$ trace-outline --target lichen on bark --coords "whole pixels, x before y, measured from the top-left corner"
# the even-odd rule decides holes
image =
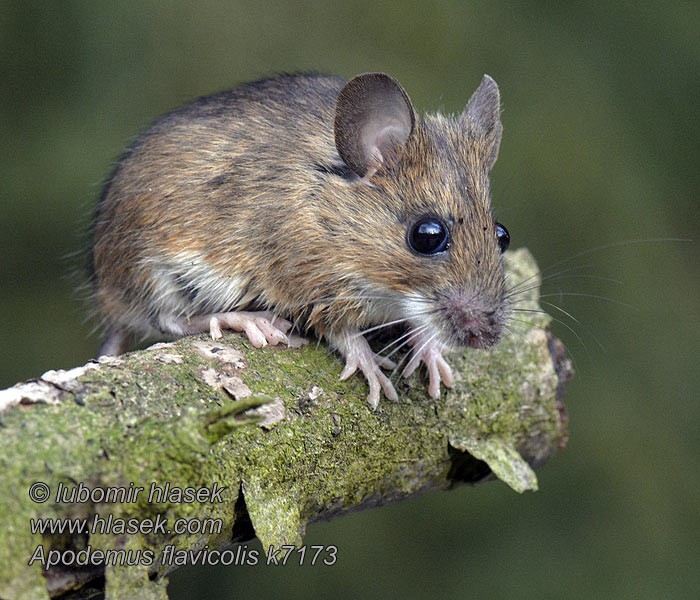
[[[456,377],[456,386],[436,401],[427,397],[423,374],[398,381],[399,401],[381,401],[375,412],[366,403],[367,386],[359,376],[340,382],[341,360],[324,345],[311,344],[299,350],[276,348],[253,349],[240,335],[228,334],[216,343],[200,335],[94,363],[68,372],[51,372],[36,380],[0,392],[0,468],[3,480],[0,503],[0,598],[41,598],[106,589],[107,598],[165,598],[166,576],[177,564],[160,564],[164,547],[180,552],[220,548],[258,536],[264,546],[300,543],[308,523],[405,498],[417,493],[480,480],[495,474],[519,492],[537,487],[532,468],[544,462],[564,442],[566,421],[557,394],[570,369],[565,358],[552,359],[546,314],[521,313],[526,324],[488,352],[454,352],[450,358]],[[221,530],[184,535],[171,532],[141,532],[134,535],[97,532],[91,535],[32,534],[29,520],[41,518],[94,520],[96,515],[140,522],[166,520],[170,530],[175,522],[221,523]],[[152,564],[93,566],[71,570],[58,565],[43,572],[39,561],[27,565],[39,545],[50,551],[130,551],[154,554]],[[131,502],[58,502],[54,496],[59,484],[70,490],[82,484],[89,489],[145,489]],[[151,485],[220,490],[214,503],[147,498]],[[527,250],[506,253],[510,281],[538,280],[537,268]],[[32,501],[27,493],[31,485],[39,481],[47,484],[52,494],[44,504]],[[520,295],[521,307],[538,311],[536,287]]]

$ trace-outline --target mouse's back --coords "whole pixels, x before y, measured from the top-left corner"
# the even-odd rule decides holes
[[[279,226],[298,213],[311,188],[318,185],[317,170],[333,170],[339,158],[332,138],[336,99],[345,82],[339,78],[308,74],[277,76],[202,98],[163,117],[133,143],[120,160],[104,190],[95,218],[92,270],[99,305],[110,321],[118,320],[138,330],[162,330],[152,306],[163,303],[163,308],[187,315],[219,305],[233,305],[240,301],[246,278],[266,267],[252,262],[251,255],[263,257],[278,235]],[[196,264],[203,257],[208,265],[225,267],[221,275],[227,283],[212,283],[210,273],[197,273]],[[233,272],[227,263],[233,255],[239,258]]]

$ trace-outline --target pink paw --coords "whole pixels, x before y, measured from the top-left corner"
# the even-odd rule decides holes
[[[209,328],[212,339],[218,339],[222,337],[222,327],[245,333],[253,346],[258,348],[268,345],[276,345],[281,342],[289,343],[289,339],[286,334],[291,327],[292,323],[273,315],[270,311],[258,312],[252,312],[236,311],[238,312],[219,313],[209,316]]]
[[[389,359],[376,355],[371,349],[365,338],[358,334],[349,334],[334,343],[347,360],[345,366],[340,375],[340,380],[346,380],[359,369],[364,375],[367,380],[370,390],[367,400],[372,409],[377,408],[381,389],[389,400],[398,400],[397,392],[388,377],[382,372],[380,367],[393,368],[397,365]]]
[[[439,398],[440,394],[440,385],[441,381],[448,387],[452,387],[455,381],[451,368],[441,353],[446,349],[439,342],[430,339],[426,340],[421,336],[417,336],[410,342],[413,347],[411,358],[401,374],[405,377],[410,376],[422,362],[427,366],[429,377],[428,393],[433,398]]]

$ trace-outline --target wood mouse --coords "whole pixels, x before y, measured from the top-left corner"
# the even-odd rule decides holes
[[[509,232],[491,217],[489,173],[497,157],[502,131],[497,83],[486,75],[460,115],[426,114],[421,120],[401,84],[385,73],[366,73],[348,80],[314,74],[281,75],[204,97],[161,118],[128,148],[106,184],[94,220],[91,273],[97,302],[109,331],[99,354],[115,355],[126,351],[134,334],[178,336],[207,331],[216,339],[224,328],[244,332],[254,347],[290,342],[292,324],[328,341],[346,360],[340,379],[347,379],[359,368],[369,382],[369,405],[376,408],[381,392],[396,401],[396,389],[380,368],[395,368],[393,361],[375,354],[364,337],[368,330],[398,323],[408,327],[403,342],[411,345],[411,355],[402,373],[407,377],[423,362],[429,373],[429,395],[439,397],[441,380],[449,388],[455,380],[442,352],[454,347],[489,348],[500,339],[508,313],[502,254],[509,244]]]

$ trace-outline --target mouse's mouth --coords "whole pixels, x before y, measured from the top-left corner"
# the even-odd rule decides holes
[[[463,335],[463,342],[459,345],[467,346],[476,349],[487,349],[497,344],[500,339],[500,333],[494,334],[489,331],[480,331],[474,332],[470,331]]]
[[[500,303],[477,297],[466,298],[460,294],[448,299],[445,303],[445,315],[449,324],[449,329],[455,345],[477,349],[487,349],[497,344],[501,337],[505,324],[505,315]]]

